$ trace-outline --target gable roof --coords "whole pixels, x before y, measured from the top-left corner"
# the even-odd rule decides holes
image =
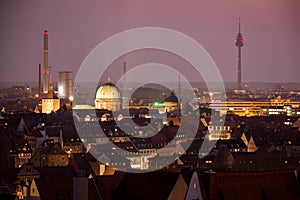
[[[39,171],[35,168],[33,166],[31,163],[26,163],[22,165],[18,173],[18,177],[27,176],[40,176],[40,175]]]
[[[85,176],[89,176],[89,174],[93,173],[93,171],[91,167],[87,158],[86,159],[86,154],[82,154],[78,153],[71,155],[70,162],[69,162],[71,167],[72,167],[74,171],[79,171],[77,170],[83,171],[85,172]]]
[[[298,118],[298,119],[292,126],[292,127],[299,128],[300,128],[300,118]]]
[[[172,173],[161,171],[156,172],[144,173],[135,174],[137,173],[126,173],[119,186],[113,198],[114,199],[146,199],[144,200],[151,199],[168,199],[177,181],[180,174],[178,173]]]
[[[43,154],[53,154],[68,155],[60,146],[58,143],[47,143],[47,146],[43,147],[40,149],[37,150],[40,151],[42,155]]]
[[[113,196],[116,192],[124,176],[124,173],[120,173],[112,175],[108,175],[98,176],[94,177],[94,180],[100,194],[103,200],[109,200],[113,198]]]
[[[28,135],[26,136],[33,136],[37,138],[38,137],[43,137],[43,136],[39,129],[35,128],[30,132],[26,134]]]
[[[60,135],[60,126],[47,126],[46,129],[46,134],[50,137],[59,137]]]
[[[40,197],[41,200],[50,200],[57,199],[72,200],[73,198],[73,179],[72,177],[68,177],[60,178],[54,177],[52,178],[48,178],[34,179],[36,185],[39,193]]]
[[[293,171],[289,170],[283,170],[279,171],[272,171],[250,172],[221,172],[215,174],[214,187],[215,195],[216,199],[268,199],[300,199],[299,191],[297,188],[297,183],[295,175]]]
[[[39,171],[41,178],[70,178],[74,176],[74,172],[73,169],[69,166],[56,166],[54,167],[39,167],[34,169],[37,169]]]
[[[242,139],[231,139],[227,140],[218,140],[216,144],[216,146],[224,145],[228,148],[247,148],[246,144],[244,143]]]
[[[186,194],[186,199],[194,199],[203,200],[203,197],[200,186],[199,181],[198,175],[196,171],[192,174],[192,177],[191,177],[187,193]]]

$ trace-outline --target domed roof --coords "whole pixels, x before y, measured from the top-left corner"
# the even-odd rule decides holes
[[[99,88],[96,93],[96,99],[108,99],[106,98],[113,99],[120,99],[121,97],[119,89],[113,84],[113,83],[110,82],[106,83],[100,87]]]

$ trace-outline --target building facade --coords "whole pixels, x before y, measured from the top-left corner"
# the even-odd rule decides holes
[[[54,92],[52,84],[47,94],[43,97],[42,102],[42,113],[44,113],[49,114],[49,113],[57,111],[60,107],[60,100]]]

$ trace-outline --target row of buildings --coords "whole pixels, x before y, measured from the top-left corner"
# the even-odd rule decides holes
[[[228,198],[227,182],[232,184],[236,181],[241,184],[236,185],[237,194],[236,199],[246,190],[252,191],[256,197],[260,196],[264,198],[279,195],[288,199],[299,198],[297,172],[300,168],[300,121],[297,117],[283,116],[270,116],[242,117],[235,115],[229,115],[225,118],[224,129],[217,126],[208,126],[210,117],[200,118],[196,137],[189,146],[188,131],[194,131],[187,128],[179,130],[179,126],[171,123],[165,124],[157,135],[145,139],[133,136],[135,127],[127,127],[132,131],[130,135],[119,128],[109,110],[97,110],[98,121],[77,121],[79,128],[85,129],[85,134],[79,137],[70,112],[62,111],[50,114],[25,113],[21,114],[3,114],[1,121],[1,181],[10,193],[21,199],[37,199],[58,198],[71,199],[76,195],[88,195],[88,199],[135,198],[173,198],[188,199],[197,197],[201,199],[217,199]],[[201,156],[201,147],[204,136],[210,134],[214,134],[225,136],[217,140],[214,146],[205,157]],[[125,150],[126,154],[104,147],[107,142],[113,143],[115,147]],[[93,127],[94,123],[100,125],[104,131],[104,135],[100,135]],[[136,183],[135,189],[145,192],[141,193],[130,192],[129,187]],[[161,166],[166,158],[174,159],[169,165]],[[280,194],[271,192],[270,187],[281,188]],[[128,169],[136,170],[140,174],[122,173]],[[160,186],[163,178],[171,188]],[[162,187],[162,191],[147,195],[152,190],[158,190],[157,187]],[[143,124],[148,118],[142,118],[137,123]],[[74,189],[79,187],[88,188],[80,190],[83,194]],[[108,117],[106,121],[100,120],[104,114]],[[162,169],[158,172],[144,173],[144,172]],[[78,113],[79,118],[84,118],[84,113]],[[165,149],[166,143],[174,144]],[[58,186],[48,187],[50,183]],[[140,182],[142,176],[144,181]]]
[[[188,116],[179,116],[177,110],[181,107],[171,93],[166,113],[150,113],[148,107],[131,107],[129,114],[122,113],[116,117],[110,107],[93,110],[84,108],[71,110],[63,106],[55,112],[48,114],[30,112],[8,113],[2,112],[1,121],[1,168],[5,171],[9,169],[15,169],[15,173],[47,169],[60,170],[61,167],[72,167],[73,174],[71,180],[76,177],[77,169],[72,160],[79,155],[88,157],[88,168],[84,168],[82,173],[90,175],[92,171],[98,176],[109,175],[113,178],[116,171],[136,170],[143,172],[161,169],[180,169],[199,170],[203,172],[236,171],[258,171],[290,169],[298,170],[300,166],[300,141],[299,136],[300,124],[299,117],[282,114],[278,115],[256,116],[251,117],[228,114],[223,124],[215,125],[210,123],[212,112],[208,107],[195,111]],[[39,195],[28,191],[38,191],[37,185],[41,177],[35,177],[31,179],[17,177],[11,183],[12,192],[22,198]],[[147,132],[139,131],[137,127],[149,124],[153,121],[152,128],[159,131],[156,135],[143,138],[137,136],[147,136]],[[193,124],[181,124],[181,117],[189,117],[193,118],[200,116],[197,130],[192,129]],[[210,149],[200,149],[206,135],[214,146]],[[98,91],[106,86],[115,89],[113,84],[109,83],[101,87]],[[99,133],[94,127],[99,125],[104,133]],[[108,149],[106,144],[113,144],[116,149]],[[104,99],[102,105],[106,106],[111,102]],[[197,131],[195,137],[191,138],[189,133]],[[121,129],[118,123],[129,124]],[[135,125],[130,124],[129,121],[134,121]],[[101,99],[101,91],[97,100]],[[124,151],[116,151],[117,147]]]

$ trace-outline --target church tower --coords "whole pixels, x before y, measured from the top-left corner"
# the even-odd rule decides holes
[[[42,99],[42,113],[46,113],[49,114],[49,113],[57,111],[60,107],[60,100],[54,92],[53,87],[52,79],[50,77],[50,85],[48,91],[48,92]]]

